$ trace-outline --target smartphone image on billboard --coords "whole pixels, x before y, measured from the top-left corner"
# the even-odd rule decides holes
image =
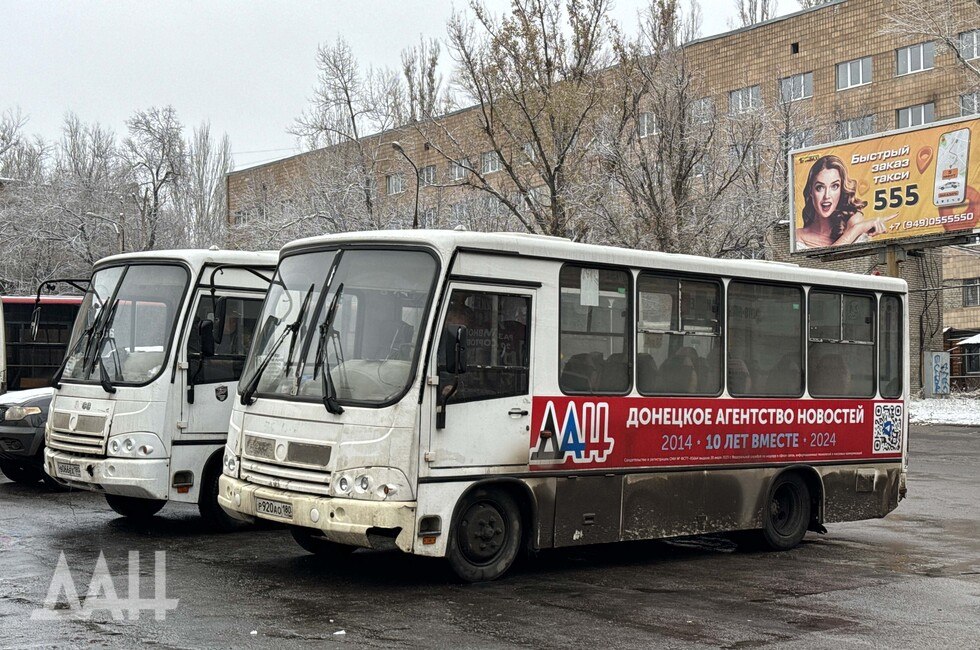
[[[934,198],[934,202],[936,206],[956,205],[964,202],[966,197],[967,173],[970,135],[970,131],[967,127],[941,135],[938,143]]]

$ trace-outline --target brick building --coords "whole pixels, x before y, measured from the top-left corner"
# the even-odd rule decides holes
[[[684,46],[689,63],[703,78],[704,100],[717,113],[735,113],[758,106],[777,107],[792,115],[793,131],[790,138],[773,134],[767,148],[772,159],[783,155],[787,147],[799,147],[869,134],[980,112],[980,94],[973,89],[950,51],[938,51],[934,44],[883,33],[882,17],[902,0],[838,0],[742,29],[694,41]],[[363,138],[365,143],[380,155],[371,189],[378,202],[396,206],[406,213],[411,211],[416,189],[403,157],[390,146],[397,140],[407,157],[419,168],[419,217],[427,226],[476,200],[480,191],[454,184],[460,168],[431,146],[420,129],[408,126]],[[286,187],[301,186],[326,158],[324,150],[317,150],[231,173],[227,177],[228,220],[235,222],[247,219],[254,207],[274,198]],[[923,291],[912,294],[912,382],[918,386],[919,351],[942,348],[942,293]],[[941,284],[941,255],[932,251],[905,260],[901,272],[914,290]],[[481,137],[475,109],[464,109],[439,118],[440,126],[460,141],[480,142]],[[805,257],[791,260],[804,265],[827,266],[868,274],[880,263],[876,256],[829,263]],[[767,235],[767,258],[788,260],[789,229],[777,227]],[[980,57],[980,27],[962,34],[963,51],[969,57]],[[485,154],[469,161],[492,174],[495,158]],[[505,229],[510,225],[503,218],[499,224],[489,224],[488,229]],[[972,0],[960,0],[966,12]]]
[[[953,386],[960,389],[973,390],[980,388],[980,250],[972,246],[953,246],[943,250],[944,318],[944,347],[951,352],[951,362],[950,373]]]

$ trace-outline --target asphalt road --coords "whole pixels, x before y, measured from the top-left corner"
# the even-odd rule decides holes
[[[221,536],[204,531],[194,508],[170,505],[146,527],[116,517],[97,494],[53,494],[0,481],[0,647],[65,646],[249,647],[348,644],[367,647],[699,647],[980,647],[980,430],[951,427],[913,428],[909,498],[884,520],[832,525],[827,535],[809,534],[800,548],[784,553],[744,553],[724,538],[711,537],[668,543],[635,543],[546,552],[495,584],[462,585],[455,582],[442,562],[391,553],[357,552],[337,567],[302,552],[285,531],[270,528]],[[101,550],[119,598],[127,595],[129,551],[141,552],[142,597],[153,597],[153,551],[166,551],[166,596],[180,601],[160,622],[147,610],[136,620],[115,621],[109,611],[94,612],[90,620],[32,620],[32,612],[53,613],[42,608],[62,551],[80,597],[85,597]]]

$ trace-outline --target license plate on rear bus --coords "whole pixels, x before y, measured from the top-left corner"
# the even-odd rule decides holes
[[[80,465],[72,464],[71,463],[57,462],[56,467],[58,476],[66,478],[81,478],[81,470]]]
[[[291,504],[282,502],[264,499],[256,499],[256,513],[261,514],[270,515],[279,518],[288,519],[292,520],[292,508]]]

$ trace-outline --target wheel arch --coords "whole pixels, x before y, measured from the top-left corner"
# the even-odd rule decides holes
[[[803,481],[809,493],[810,505],[810,520],[808,526],[808,530],[824,532],[823,524],[825,515],[826,492],[822,476],[813,466],[804,464],[795,464],[781,469],[772,476],[767,487],[766,494],[768,499],[773,485],[779,477],[789,474],[799,476]]]
[[[531,549],[537,538],[536,523],[538,519],[538,505],[532,490],[525,482],[513,477],[500,477],[481,480],[472,484],[460,494],[453,509],[452,519],[449,523],[450,527],[454,526],[460,511],[461,506],[470,494],[479,489],[501,490],[508,493],[516,502],[520,510],[522,529],[522,536],[521,545],[527,550]]]

